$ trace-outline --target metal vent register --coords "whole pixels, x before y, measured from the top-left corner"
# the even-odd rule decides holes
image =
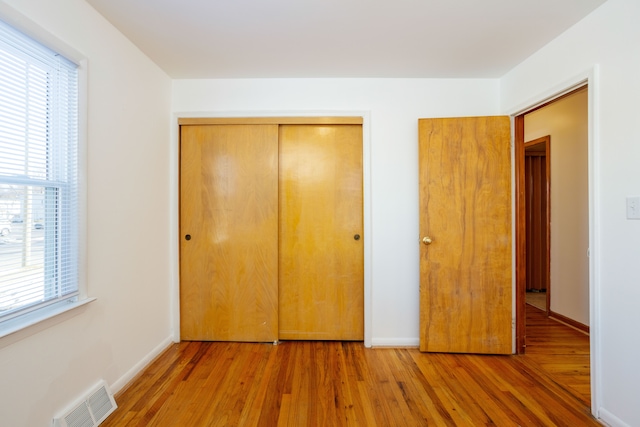
[[[118,407],[105,381],[101,381],[96,388],[92,389],[85,399],[73,406],[61,416],[54,418],[53,427],[93,427],[99,425]]]

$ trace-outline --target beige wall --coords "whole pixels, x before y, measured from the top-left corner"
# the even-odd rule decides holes
[[[104,378],[115,390],[122,386],[147,362],[170,344],[169,263],[169,160],[171,79],[84,1],[74,0],[0,0],[0,17],[16,22],[48,44],[68,47],[86,61],[86,105],[82,108],[86,130],[84,181],[86,188],[86,254],[81,279],[89,296],[98,298],[82,308],[0,339],[0,425],[16,427],[50,426],[53,418]]]
[[[551,134],[551,255],[550,266],[551,280],[550,289],[551,299],[550,310],[589,326],[589,304],[588,259],[587,255],[589,218],[588,211],[588,93],[586,87],[579,91],[525,116],[525,142]]]

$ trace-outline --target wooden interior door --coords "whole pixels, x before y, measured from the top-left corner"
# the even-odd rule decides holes
[[[200,125],[181,127],[180,194],[180,304],[181,336],[182,340],[277,341],[278,335],[278,125]]]
[[[363,230],[362,125],[282,125],[280,129],[280,216],[279,275],[279,339],[330,340],[362,340],[364,336]]]
[[[526,233],[526,291],[549,291],[550,273],[549,267],[550,249],[550,226],[549,222],[550,212],[550,155],[549,151],[550,135],[525,143],[525,177],[526,221],[525,225]]]
[[[512,352],[512,274],[510,130],[509,117],[474,117],[470,118],[419,119],[419,191],[421,247],[420,254],[420,350],[428,352],[507,354]]]

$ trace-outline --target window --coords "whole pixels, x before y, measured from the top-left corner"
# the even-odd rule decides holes
[[[78,72],[75,64],[0,21],[0,323],[44,308],[75,301],[78,297],[78,184],[77,161],[78,129]]]

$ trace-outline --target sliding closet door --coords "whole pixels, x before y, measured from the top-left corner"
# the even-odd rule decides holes
[[[363,340],[363,267],[364,261],[363,248],[362,125],[281,125],[280,130],[280,200],[279,291],[279,339],[332,340]]]
[[[278,125],[195,125],[181,127],[180,196],[180,297],[181,339],[186,340],[257,341],[274,341],[278,339]]]

